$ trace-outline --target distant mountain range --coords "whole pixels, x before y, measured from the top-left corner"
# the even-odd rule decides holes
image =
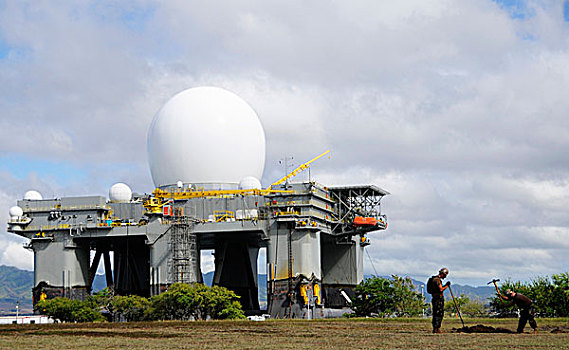
[[[463,294],[473,300],[487,301],[487,299],[493,297],[495,294],[495,288],[488,286],[483,286],[475,287],[467,285],[452,284],[451,286],[454,296],[457,297]],[[431,296],[426,290],[426,285],[427,281],[419,281],[411,278],[412,281],[415,287],[415,290],[419,292],[423,292],[427,302],[431,302]],[[445,292],[446,297],[450,297],[450,293]],[[373,276],[371,276],[367,275],[363,278],[369,278]],[[386,278],[392,278],[389,276],[380,276]]]
[[[466,285],[453,284],[451,287],[455,297],[462,295],[468,296],[472,300],[486,301],[495,295],[495,291],[494,287],[485,286],[477,287]],[[267,276],[266,274],[259,274],[258,276],[259,282],[258,287],[260,306],[266,305],[267,299],[267,292],[266,288]],[[415,290],[421,294],[421,290],[427,302],[431,302],[431,295],[426,290],[426,281],[422,281],[411,279],[415,287]],[[205,285],[212,286],[214,272],[210,272],[203,275]],[[371,278],[371,275],[365,275],[364,278]],[[392,278],[389,276],[381,276],[385,278]],[[450,298],[450,294],[446,293],[448,298]]]
[[[34,276],[32,271],[23,270],[13,267],[1,265],[0,268],[0,316],[11,315],[16,315],[16,305],[20,314],[28,314],[32,313],[32,291]]]
[[[0,265],[0,316],[16,314],[16,305],[18,305],[20,314],[29,314],[33,312],[32,303],[33,271],[21,270],[15,267]],[[456,285],[452,284],[452,289],[455,296],[463,294],[472,299],[478,299],[485,301],[494,295],[495,291],[493,287],[488,286],[474,287],[467,285]],[[266,288],[267,274],[258,274],[259,284],[258,290],[260,303],[262,308],[267,305],[267,292]],[[104,275],[96,275],[93,284],[93,291],[95,292],[105,288],[106,284]],[[209,286],[212,284],[214,272],[209,272],[203,275],[204,283]],[[422,286],[426,286],[426,281],[420,281],[412,279],[415,289],[420,293]],[[430,302],[430,296],[423,288],[423,292],[428,302]],[[365,278],[369,278],[373,276],[366,275]],[[381,276],[387,278],[391,278],[388,276]]]

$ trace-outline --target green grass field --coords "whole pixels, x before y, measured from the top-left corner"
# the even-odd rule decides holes
[[[458,319],[446,318],[443,324],[445,334],[437,335],[431,334],[430,319],[333,319],[309,321],[299,320],[273,320],[261,322],[241,321],[167,322],[68,324],[34,325],[0,325],[0,349],[6,349],[269,349],[450,349],[569,349],[569,333],[551,333],[556,327],[568,331],[569,319],[537,319],[541,331],[537,334],[467,334],[452,332],[452,328],[458,328],[462,326]],[[467,327],[479,324],[516,330],[517,319],[465,319]]]

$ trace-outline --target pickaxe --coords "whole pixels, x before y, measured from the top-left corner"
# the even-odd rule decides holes
[[[496,282],[500,281],[500,279],[494,279],[486,284],[488,284],[488,285],[492,283],[493,283],[496,289],[497,293],[501,300],[502,298],[502,297],[499,289]]]

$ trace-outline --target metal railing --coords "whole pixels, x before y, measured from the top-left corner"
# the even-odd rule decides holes
[[[67,206],[55,205],[57,206],[43,207],[26,207],[22,208],[25,213],[38,212],[61,211],[71,211],[91,209],[94,210],[111,210],[110,206],[106,205],[87,205]]]

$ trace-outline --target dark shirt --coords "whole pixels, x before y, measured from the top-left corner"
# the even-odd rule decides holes
[[[512,297],[505,295],[503,297],[504,300],[510,301],[511,302],[504,306],[510,306],[514,304],[519,308],[522,309],[528,308],[534,303],[527,297],[519,293],[517,293]]]

